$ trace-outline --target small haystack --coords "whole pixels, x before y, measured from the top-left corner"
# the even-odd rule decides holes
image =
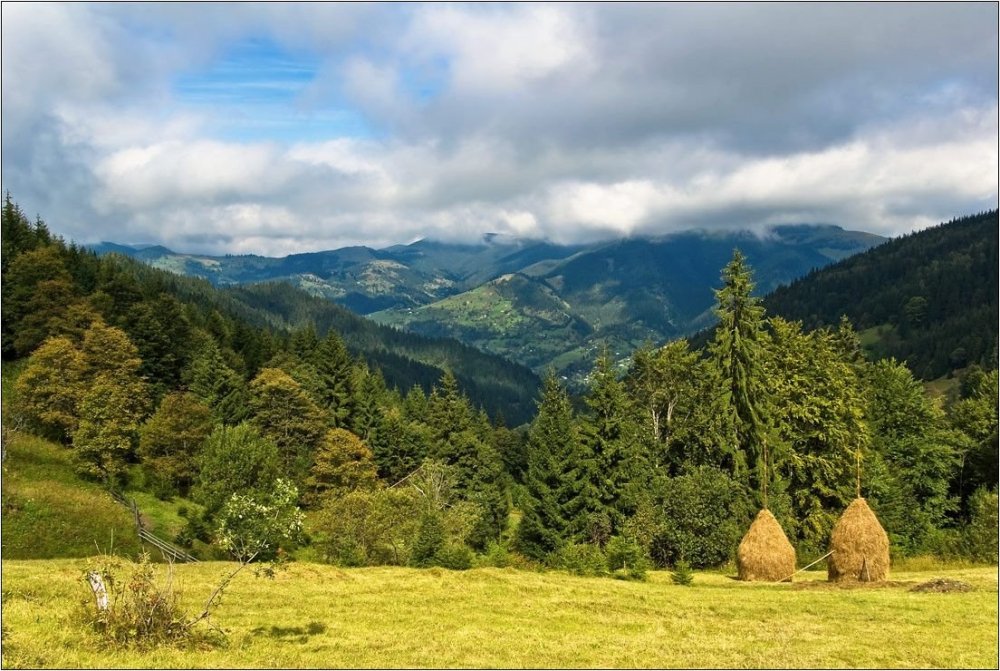
[[[828,560],[828,580],[833,581],[855,580],[865,582],[884,581],[888,578],[890,562],[888,537],[875,515],[863,498],[859,497],[850,504],[834,527],[831,534],[831,554]]]
[[[777,520],[769,510],[765,508],[760,511],[739,545],[737,555],[738,579],[746,581],[767,581],[774,582],[789,579],[795,571],[796,558],[795,551]]]

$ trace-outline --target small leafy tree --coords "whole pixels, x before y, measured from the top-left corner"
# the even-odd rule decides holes
[[[212,608],[221,600],[224,591],[238,574],[253,563],[262,560],[270,560],[260,566],[255,573],[259,576],[273,577],[276,568],[280,566],[284,558],[281,546],[294,543],[301,537],[304,515],[297,506],[298,492],[292,482],[278,478],[270,491],[259,491],[246,494],[232,494],[218,515],[216,543],[237,561],[237,567],[224,576],[205,604],[202,612],[190,624],[209,619]]]
[[[30,357],[24,370],[17,379],[14,389],[18,410],[25,419],[29,427],[50,438],[64,442],[68,441],[78,424],[77,407],[82,390],[83,364],[82,355],[71,340],[60,337],[47,339]]]
[[[236,426],[217,426],[206,440],[196,460],[198,473],[197,483],[194,489],[194,498],[205,506],[207,513],[212,514],[220,510],[233,493],[245,493],[260,489],[267,491],[272,487],[280,474],[280,457],[277,448],[272,441],[263,437],[257,429],[247,422]]]
[[[361,489],[372,489],[378,484],[377,469],[371,450],[359,437],[344,429],[329,429],[316,452],[314,463],[305,484],[310,489],[311,499],[317,500],[329,492],[335,493]]]

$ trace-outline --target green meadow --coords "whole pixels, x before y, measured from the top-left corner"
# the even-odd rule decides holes
[[[997,567],[893,572],[889,586],[843,589],[827,585],[824,572],[805,572],[794,584],[743,584],[722,573],[698,573],[690,588],[673,584],[668,573],[652,572],[647,583],[492,568],[456,572],[440,569],[369,568],[347,569],[302,562],[294,563],[271,580],[243,573],[235,580],[212,619],[227,632],[224,639],[205,630],[195,643],[142,650],[109,647],[84,623],[84,609],[92,606],[92,598],[83,577],[86,559],[4,561],[3,566],[3,667],[288,668],[327,667],[567,667],[600,668],[631,667],[938,668],[997,668]],[[173,567],[173,581],[187,613],[196,613],[230,563],[207,562]],[[909,591],[912,586],[941,576],[961,580],[976,588],[971,592],[923,593]],[[162,580],[171,567],[157,565]]]

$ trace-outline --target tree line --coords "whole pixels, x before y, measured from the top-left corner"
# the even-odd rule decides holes
[[[738,250],[723,271],[715,309],[720,324],[707,346],[694,351],[686,340],[639,348],[625,363],[599,355],[581,399],[573,399],[554,373],[544,379],[535,417],[524,430],[512,430],[471,402],[448,371],[430,389],[389,387],[378,370],[350,354],[339,332],[309,325],[282,334],[180,299],[155,281],[140,283],[116,257],[99,258],[51,236],[42,222],[29,223],[8,197],[3,214],[4,353],[28,359],[17,381],[17,411],[34,431],[67,445],[86,477],[148,489],[161,497],[184,496],[199,504],[178,541],[190,545],[217,540],[217,518],[235,495],[265,501],[292,483],[297,503],[310,512],[305,543],[321,559],[347,565],[400,564],[466,567],[477,561],[552,565],[584,572],[624,571],[637,576],[651,564],[711,566],[727,562],[757,509],[770,508],[804,559],[821,555],[833,524],[850,499],[865,496],[888,530],[896,554],[932,552],[996,560],[997,373],[970,366],[963,374],[958,392],[939,408],[906,366],[894,360],[866,361],[851,323],[808,331],[798,322],[767,316],[753,289],[752,273]]]

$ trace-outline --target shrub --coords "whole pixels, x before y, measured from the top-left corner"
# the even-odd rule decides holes
[[[147,647],[184,641],[189,637],[191,625],[179,607],[177,596],[173,589],[170,571],[163,585],[158,585],[154,579],[154,567],[149,560],[149,555],[144,553],[136,563],[117,557],[105,556],[100,559],[98,565],[89,567],[84,578],[88,583],[100,581],[106,593],[106,603],[103,608],[98,605],[88,612],[87,619],[105,639],[117,645]]]
[[[468,547],[462,544],[454,543],[445,543],[437,552],[432,560],[433,564],[445,568],[455,570],[466,570],[472,567],[473,553]]]
[[[653,540],[651,548],[652,558],[661,566],[670,566],[682,557],[694,567],[718,566],[731,559],[751,518],[745,488],[722,471],[711,467],[699,467],[686,474],[667,480],[663,487],[661,512],[662,525]]]
[[[607,574],[607,559],[605,554],[599,546],[588,544],[571,544],[562,547],[550,556],[549,563],[553,568],[563,569],[575,575],[588,576],[598,576]]]
[[[488,567],[505,568],[511,566],[511,561],[510,552],[506,544],[493,541],[491,541],[487,546],[485,551],[479,561],[480,566]]]

